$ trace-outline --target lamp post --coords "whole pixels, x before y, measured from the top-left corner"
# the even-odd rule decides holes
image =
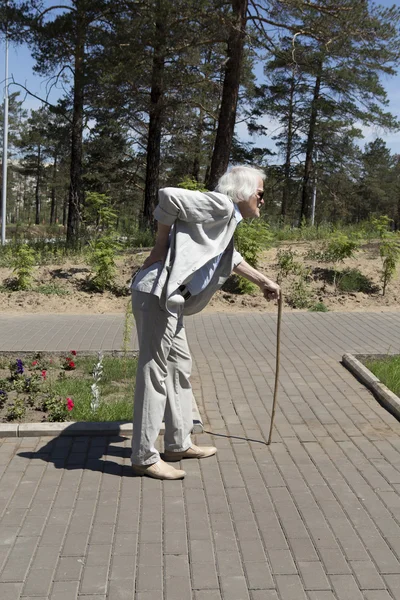
[[[2,195],[1,218],[1,245],[5,245],[6,241],[6,214],[7,192],[7,173],[8,151],[8,33],[6,28],[5,45],[5,77],[4,100],[4,111],[3,134],[3,158],[2,181]]]

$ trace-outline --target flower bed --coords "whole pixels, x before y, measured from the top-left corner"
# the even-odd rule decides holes
[[[0,355],[0,421],[5,422],[16,421],[25,422],[46,421],[50,422],[71,421],[130,421],[132,417],[133,393],[137,361],[136,357],[124,354],[120,356],[105,356],[101,353],[92,356],[80,355],[73,350],[62,355],[47,353],[36,353],[20,355]]]

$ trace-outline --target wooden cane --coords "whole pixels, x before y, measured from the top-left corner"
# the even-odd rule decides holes
[[[277,334],[276,353],[276,360],[275,379],[273,400],[271,418],[270,428],[268,440],[266,445],[270,445],[271,441],[272,434],[274,421],[277,398],[278,392],[279,376],[280,360],[280,343],[281,323],[283,303],[283,296],[281,290],[278,302]]]

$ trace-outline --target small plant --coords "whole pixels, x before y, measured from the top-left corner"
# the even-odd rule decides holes
[[[71,351],[71,356],[67,356],[64,358],[64,362],[63,366],[64,370],[68,371],[75,370],[76,368],[76,364],[74,360],[76,353],[75,351]]]
[[[329,310],[326,305],[322,302],[317,302],[310,305],[308,310],[312,312],[328,312]]]
[[[17,420],[21,420],[25,416],[26,412],[26,407],[23,398],[16,398],[13,404],[9,405],[6,412],[6,419],[9,421]]]
[[[15,257],[12,263],[13,271],[16,275],[15,289],[20,290],[26,290],[30,288],[33,277],[33,268],[35,264],[35,251],[26,244],[21,244],[18,248],[15,254]]]
[[[6,390],[2,389],[0,389],[0,408],[4,408],[3,407],[5,403],[8,399],[8,394]]]
[[[71,399],[69,397],[65,400],[59,396],[55,394],[51,394],[46,397],[42,403],[41,407],[47,414],[47,420],[51,422],[62,422],[66,420],[68,416],[68,412],[74,407],[69,408]]]
[[[277,259],[279,270],[277,279],[278,283],[282,282],[283,278],[287,277],[290,274],[300,274],[303,267],[301,263],[295,260],[295,257],[298,257],[297,253],[292,250],[292,248],[286,249],[279,249],[277,255]]]
[[[99,291],[103,291],[112,288],[114,284],[116,273],[115,255],[117,250],[120,246],[114,237],[109,236],[98,240],[92,245],[89,257],[89,264],[93,267],[94,274],[91,280],[91,284]]]
[[[98,409],[100,402],[100,390],[98,385],[100,382],[103,372],[103,356],[102,352],[98,352],[98,363],[94,366],[92,375],[95,382],[91,386],[91,392],[92,396],[91,405],[91,409],[94,413]]]
[[[29,377],[25,377],[25,382],[24,391],[29,392],[27,393],[33,394],[37,393],[40,389],[41,383],[41,377],[37,374],[33,374]]]
[[[257,219],[258,220],[244,221],[235,230],[235,241],[236,247],[247,263],[256,268],[262,251],[271,245],[273,237],[269,230],[268,224],[261,220]],[[253,293],[257,290],[257,286],[242,277],[238,277],[237,290],[240,294]]]
[[[297,308],[302,309],[310,307],[312,294],[310,287],[307,281],[307,276],[305,273],[292,283],[286,296],[287,301],[293,308]]]
[[[50,295],[65,296],[70,294],[70,292],[57,285],[53,283],[48,283],[50,284],[43,284],[38,286],[33,290],[35,291],[42,294],[46,295]]]
[[[16,378],[24,374],[24,367],[23,362],[22,360],[18,358],[10,363],[9,367],[11,375],[11,378]]]
[[[337,282],[337,286],[340,291],[347,292],[356,292],[371,293],[375,291],[375,287],[369,278],[364,275],[357,269],[346,269],[338,273]]]
[[[384,297],[388,284],[391,282],[395,275],[397,266],[400,256],[400,242],[399,238],[395,233],[387,232],[381,242],[380,247],[380,254],[383,261],[381,276],[381,280],[383,285],[382,294]]]

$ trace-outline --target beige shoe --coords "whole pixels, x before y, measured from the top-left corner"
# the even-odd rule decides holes
[[[159,461],[150,465],[131,465],[134,473],[162,480],[174,480],[183,479],[186,475],[185,471],[176,469],[160,459]]]
[[[214,447],[199,447],[193,444],[188,450],[181,452],[171,452],[165,451],[164,456],[165,460],[170,462],[174,462],[179,461],[183,459],[196,458],[198,459],[210,457],[216,454],[218,448]]]

